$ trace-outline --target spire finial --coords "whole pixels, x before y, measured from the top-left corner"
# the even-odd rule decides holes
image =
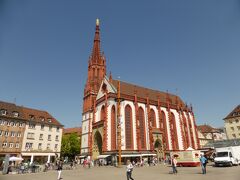
[[[100,22],[100,21],[97,17],[96,22],[96,26],[99,26]]]

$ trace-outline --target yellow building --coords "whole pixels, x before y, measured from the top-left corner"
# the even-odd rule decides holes
[[[238,105],[232,112],[227,115],[228,116],[224,118],[225,123],[225,127],[228,139],[236,139],[240,138],[240,105]]]

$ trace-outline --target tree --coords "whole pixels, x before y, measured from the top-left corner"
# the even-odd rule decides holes
[[[80,153],[80,140],[77,134],[78,133],[72,133],[74,134],[64,135],[63,135],[62,139],[61,152],[61,156],[63,157],[67,157],[73,159],[74,159],[74,157]]]

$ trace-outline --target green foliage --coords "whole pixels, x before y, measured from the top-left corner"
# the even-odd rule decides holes
[[[75,133],[68,135],[63,135],[62,139],[61,152],[61,156],[64,157],[68,156],[69,158],[73,158],[80,153],[80,143],[81,143],[79,138],[77,134]]]

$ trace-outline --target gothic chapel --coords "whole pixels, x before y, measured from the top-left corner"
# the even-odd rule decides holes
[[[107,78],[106,73],[106,60],[100,48],[100,32],[99,21],[97,18],[96,25],[95,34],[92,52],[88,64],[88,75],[84,90],[82,122],[81,156],[87,156],[94,160],[100,157],[117,156],[120,148],[122,157],[130,157],[128,158],[147,156],[157,156],[162,159],[172,151],[181,150],[185,150],[190,147],[197,150],[199,147],[199,143],[194,114],[191,107],[189,107],[177,96],[169,93],[151,89],[121,81],[114,80],[111,75]]]

